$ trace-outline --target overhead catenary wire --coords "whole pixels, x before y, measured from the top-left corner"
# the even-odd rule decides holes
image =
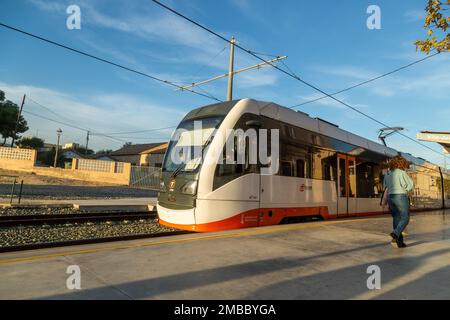
[[[130,140],[155,140],[164,141],[168,141],[172,138],[168,137],[121,137],[119,138]]]
[[[29,96],[27,96],[27,99],[31,101],[35,104],[51,113],[64,121],[68,121],[69,122],[73,121],[73,119],[68,119],[70,118],[65,117],[54,111],[50,108],[38,102]],[[85,129],[85,131],[89,131],[89,129]]]
[[[92,134],[95,130],[85,127],[70,125],[68,122],[72,122],[74,120],[65,117],[54,111],[50,108],[38,102],[29,96],[28,99],[37,105],[60,118],[67,122],[61,122],[63,121],[56,122],[57,120],[45,117],[45,120],[51,121],[67,126],[71,127],[76,129],[85,131],[87,134],[92,136],[94,134]],[[114,141],[123,142],[125,141],[123,141],[114,137],[104,134],[98,134],[96,135],[101,136],[109,139]],[[40,116],[29,112],[27,112],[35,116],[39,117]]]
[[[25,110],[23,110],[23,113],[29,114],[36,117],[52,122],[57,123],[64,126],[79,130],[80,130],[85,132],[90,131],[86,129],[78,126],[61,121],[44,116]],[[127,141],[123,140],[122,140],[118,138],[112,137],[106,135],[102,135],[103,137],[123,143]]]
[[[346,88],[338,91],[331,94],[330,95],[334,96],[341,93],[346,92],[353,89],[364,85],[375,81],[400,71],[408,68],[419,63],[429,59],[441,53],[439,52],[435,52],[437,53],[432,54],[421,59],[417,60],[388,72],[372,78],[356,84]],[[290,107],[292,109],[308,104],[324,99],[329,97],[327,95],[323,95],[323,96],[300,103]],[[289,69],[287,66],[286,67]]]
[[[120,132],[110,133],[103,133],[97,132],[91,128],[86,127],[68,123],[73,121],[73,119],[69,119],[54,111],[49,107],[37,101],[28,95],[27,96],[27,100],[31,101],[38,106],[42,108],[56,116],[62,119],[62,121],[47,117],[27,110],[23,110],[23,112],[42,119],[85,132],[89,132],[89,136],[95,136],[102,137],[118,142],[122,143],[127,141],[121,139],[146,139],[148,138],[142,137],[124,137],[120,136],[115,138],[113,135],[133,134],[153,132],[176,128],[176,126],[170,126],[161,128],[149,129],[137,131]],[[152,137],[147,139],[163,139],[165,138],[160,138]]]
[[[295,74],[291,72],[285,70],[271,63],[267,64],[294,79],[315,90],[321,93],[327,97],[341,104],[363,116],[385,127],[390,127],[390,126],[377,119],[372,116],[365,113],[345,102],[335,97],[314,85],[309,82],[304,80]],[[150,0],[154,3],[178,16],[202,29],[211,34],[217,37],[230,44],[232,43],[231,41],[218,33],[210,29],[188,17],[177,11],[171,8],[157,0]],[[442,155],[442,153],[398,131],[398,134],[415,143],[420,145],[425,148],[437,154]],[[235,43],[234,42],[234,46],[258,59],[262,61],[266,61],[264,59],[254,53],[250,50],[245,48],[239,44]]]
[[[165,127],[161,128],[151,129],[135,131],[122,132],[106,133],[96,133],[99,134],[115,135],[132,134],[146,133],[150,132],[161,131],[175,128],[178,126],[168,126],[170,127]]]
[[[152,129],[137,131],[126,132],[108,133],[100,133],[96,132],[91,129],[75,125],[72,125],[66,122],[61,121],[50,118],[30,112],[25,110],[24,112],[40,118],[49,121],[57,123],[75,129],[83,131],[89,131],[91,136],[95,136],[102,137],[122,143],[127,141],[121,139],[144,140],[167,140],[163,137],[127,137],[119,136],[117,137],[111,136],[119,134],[121,135],[126,134],[132,134],[152,132],[160,131],[168,129],[176,128],[176,126],[171,126],[169,127]],[[30,100],[57,116],[63,117],[42,104],[37,102],[30,98]]]
[[[228,46],[226,45],[216,54],[206,63],[201,67],[197,69],[197,70],[193,72],[193,78],[194,78],[209,65],[216,59],[226,50]],[[191,83],[187,83],[185,84],[189,84]]]
[[[46,38],[39,36],[4,23],[0,22],[0,26],[8,29],[28,36],[59,47],[73,52],[93,59],[102,62],[137,74],[151,79],[158,82],[180,89],[183,87],[171,81],[161,79],[155,76],[149,74],[114,62],[94,55],[68,46]],[[195,94],[215,101],[222,102],[222,100],[210,95],[198,92],[194,90],[188,89],[183,90],[188,91]]]

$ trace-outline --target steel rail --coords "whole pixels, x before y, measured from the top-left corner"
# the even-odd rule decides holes
[[[110,221],[134,220],[143,219],[153,219],[157,217],[157,213],[153,211],[146,211],[148,212],[125,213],[113,213],[109,212],[103,213],[86,213],[64,214],[57,214],[45,215],[41,214],[37,215],[26,215],[4,216],[0,216],[0,227],[30,226],[51,225],[73,223],[101,222]]]

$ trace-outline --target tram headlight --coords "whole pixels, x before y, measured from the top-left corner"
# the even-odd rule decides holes
[[[165,185],[164,181],[162,179],[160,182],[160,192],[165,192],[167,191]]]
[[[183,185],[181,189],[181,193],[186,194],[193,195],[196,193],[197,189],[197,181],[188,181],[187,183]]]

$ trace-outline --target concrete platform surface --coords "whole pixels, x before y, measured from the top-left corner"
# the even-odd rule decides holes
[[[389,216],[335,220],[203,234],[193,234],[124,242],[0,254],[0,298],[5,299],[450,299],[450,210],[412,215],[406,240],[409,245],[406,249],[392,248],[389,236],[392,222]],[[68,266],[78,265],[81,272],[81,290],[69,290],[66,286]],[[369,290],[367,284],[369,276],[368,266],[379,266],[381,289]]]

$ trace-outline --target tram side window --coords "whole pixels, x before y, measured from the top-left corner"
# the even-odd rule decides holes
[[[384,165],[385,164],[379,163],[374,169],[375,185],[374,187],[375,197],[381,197],[383,192],[384,187],[383,185],[384,179],[385,173],[386,175],[387,170]]]
[[[302,159],[298,159],[296,162],[296,176],[300,178],[305,178],[306,171],[305,170],[305,161]]]
[[[332,181],[336,181],[337,173],[337,158],[336,153],[324,150],[316,149],[313,153],[313,178],[315,179]]]
[[[243,164],[238,162],[238,139],[236,135],[234,138],[234,148],[228,157],[232,157],[234,159],[227,159],[227,145],[225,144],[223,148],[221,162],[216,167],[213,185],[214,190],[237,178],[246,174],[259,172],[259,166],[255,163],[250,163],[250,148],[251,150],[250,143],[257,143],[257,141],[250,142],[250,137],[245,137],[245,160]],[[244,114],[242,117],[237,123],[234,129],[241,129],[245,132],[248,128],[245,123],[249,120],[259,120],[259,118],[251,114]],[[257,152],[257,146],[256,148],[256,154]]]
[[[357,185],[358,197],[363,198],[376,198],[381,197],[382,192],[383,188],[383,180],[384,176],[383,174],[382,165],[378,163],[368,161],[364,161],[357,164],[356,175],[357,181]]]
[[[444,185],[445,199],[450,200],[450,175],[448,175],[444,174]]]
[[[287,176],[303,178],[311,178],[311,155],[307,146],[294,145],[282,143],[280,153],[281,153],[280,166],[280,170],[279,174],[282,176]]]
[[[248,146],[248,138],[246,142],[245,155],[246,163],[242,164],[237,162],[238,157],[237,153],[238,151],[236,146],[237,144],[237,140],[235,137],[235,141],[233,153],[233,159],[228,159],[227,156],[226,147],[224,147],[222,155],[222,163],[218,164],[216,168],[214,183],[214,190],[225,184],[247,173],[256,172],[257,165],[250,165],[248,162],[249,157],[248,156],[249,149]],[[226,163],[232,161],[236,163]]]
[[[293,167],[291,162],[287,161],[281,161],[280,174],[283,176],[293,176]]]

